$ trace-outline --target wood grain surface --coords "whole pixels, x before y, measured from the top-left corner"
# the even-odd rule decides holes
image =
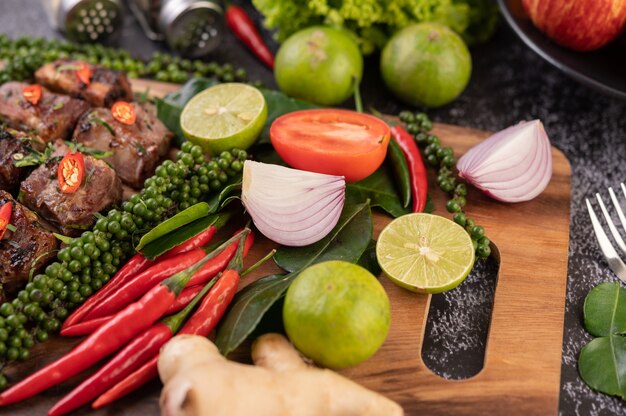
[[[501,259],[483,370],[470,379],[459,381],[445,380],[428,370],[421,359],[421,350],[430,298],[401,289],[383,277],[381,281],[390,297],[392,308],[392,323],[388,339],[374,357],[354,368],[342,371],[346,376],[399,402],[409,415],[556,415],[558,411],[564,310],[568,254],[570,191],[570,165],[560,150],[553,149],[553,177],[547,189],[533,201],[515,204],[505,204],[494,201],[473,190],[469,191],[467,213],[485,228],[486,234],[497,247],[495,254]],[[158,402],[160,384],[155,381],[120,401],[97,411],[84,407],[74,414],[121,415],[150,415],[159,413]],[[56,338],[34,347],[31,360],[9,367],[9,376],[20,379],[62,355],[81,340]],[[86,375],[80,375],[23,403],[0,410],[0,414],[23,415],[42,415]],[[444,145],[453,147],[457,157],[488,136],[488,132],[437,123],[434,133],[439,136]],[[157,96],[175,90],[177,86],[146,81],[134,81],[134,89],[140,93],[150,87],[150,94]],[[259,237],[245,264],[252,264],[272,248],[274,243]],[[443,193],[433,188],[432,193],[436,208],[435,213],[448,217]],[[244,284],[276,271],[270,261],[245,279]],[[374,233],[375,237],[391,219],[377,211],[374,215]],[[239,359],[247,359],[250,347],[246,344],[232,355]]]

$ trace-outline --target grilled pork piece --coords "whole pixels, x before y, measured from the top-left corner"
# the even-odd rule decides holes
[[[31,145],[25,136],[11,134],[8,130],[0,128],[0,189],[12,193],[18,189],[21,181],[26,175],[29,169],[28,167],[15,167],[15,161],[21,159],[27,155],[32,151]]]
[[[66,139],[74,128],[78,119],[90,106],[83,101],[66,96],[52,93],[44,88],[39,102],[34,106],[23,97],[23,90],[28,84],[17,82],[9,82],[0,86],[0,119],[4,119],[9,126],[37,135],[43,140],[48,142],[61,138]]]
[[[51,259],[55,256],[59,243],[50,230],[39,218],[36,214],[21,204],[14,201],[10,194],[0,189],[0,207],[6,203],[13,203],[13,210],[10,223],[16,227],[15,233],[8,229],[0,243],[0,291],[0,301],[4,301],[6,295],[13,295],[28,282],[31,266],[37,272]]]
[[[53,91],[69,95],[86,101],[94,106],[101,107],[109,107],[117,100],[131,101],[133,96],[129,81],[125,73],[107,69],[100,66],[81,61],[63,58],[44,65],[36,71],[35,76],[37,82]],[[86,76],[89,80],[88,84],[84,82]],[[85,65],[88,69],[86,73],[83,69]],[[91,77],[89,77],[88,71],[91,71]]]
[[[114,151],[113,155],[105,159],[116,171],[124,183],[136,188],[141,187],[145,179],[153,174],[160,158],[167,153],[172,136],[172,134],[156,116],[156,110],[153,105],[132,103],[136,114],[136,121],[131,125],[124,124],[115,120],[109,109],[99,108],[85,114],[80,120],[73,136],[73,140],[88,147],[104,151]]]
[[[61,158],[70,150],[63,142],[59,141],[55,143],[56,149],[51,160],[40,166],[34,171],[22,182],[20,190],[22,203],[39,214],[61,230],[66,235],[75,236],[91,226],[95,221],[94,214],[121,202],[122,194],[122,184],[114,170],[105,162],[84,154],[84,177],[82,183],[77,191],[72,193],[62,193],[59,187],[57,171]]]

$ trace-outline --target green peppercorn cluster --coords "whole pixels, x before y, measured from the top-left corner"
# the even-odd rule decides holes
[[[425,113],[413,113],[409,111],[404,111],[399,114],[400,119],[406,126],[408,132],[414,136],[416,142],[421,149],[426,163],[437,170],[437,175],[438,186],[451,197],[446,204],[446,209],[453,214],[453,220],[458,224],[464,227],[472,239],[477,257],[486,258],[491,254],[490,241],[485,235],[484,228],[476,224],[474,220],[467,217],[463,210],[467,202],[467,185],[458,179],[455,173],[456,160],[452,148],[442,146],[439,138],[431,134],[432,123]]]
[[[57,261],[47,266],[44,273],[36,275],[17,296],[14,300],[0,305],[0,366],[15,360],[26,360],[29,356],[29,350],[36,341],[45,341],[50,333],[57,332],[70,311],[103,286],[133,252],[133,242],[144,232],[150,229],[164,219],[220,191],[236,175],[241,173],[248,152],[237,149],[223,152],[212,160],[206,160],[201,148],[189,142],[184,142],[174,161],[166,160],[156,170],[155,175],[145,181],[143,189],[127,201],[118,209],[113,209],[98,219],[93,229],[82,233],[58,252]],[[7,385],[7,378],[0,373],[0,389]]]
[[[101,65],[107,68],[126,72],[130,78],[146,77],[166,82],[182,83],[187,81],[190,77],[198,77],[215,78],[223,82],[246,81],[247,74],[244,68],[236,68],[228,63],[221,65],[216,62],[205,62],[201,60],[189,60],[167,54],[155,52],[148,63],[132,58],[128,51],[104,47],[100,44],[77,44],[56,40],[49,40],[42,38],[24,36],[12,40],[4,34],[0,34],[0,61],[5,61],[5,66],[0,72],[0,84],[10,81],[32,80],[35,71],[44,64],[60,58],[69,57]]]

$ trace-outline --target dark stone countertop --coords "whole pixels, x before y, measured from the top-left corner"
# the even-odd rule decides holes
[[[465,92],[452,104],[428,113],[437,121],[489,130],[500,130],[521,120],[538,118],[543,121],[553,144],[565,153],[572,165],[572,194],[568,280],[563,347],[560,415],[609,415],[626,414],[626,402],[592,391],[578,377],[576,365],[579,351],[591,338],[582,328],[582,305],[588,290],[600,282],[617,280],[609,269],[598,248],[584,204],[584,199],[611,186],[616,187],[626,176],[626,102],[603,95],[573,81],[530,51],[502,21],[495,37],[488,43],[472,50],[474,68],[471,81]],[[32,36],[59,37],[50,27],[40,0],[1,0],[0,5],[0,31],[14,37],[27,34]],[[222,45],[210,58],[220,62],[231,62],[248,70],[251,79],[259,79],[267,85],[274,85],[270,71],[262,66],[238,43],[228,34]],[[404,107],[385,92],[377,71],[376,59],[369,59],[363,84],[364,101],[381,111],[395,113]],[[146,58],[156,49],[165,50],[146,40],[133,18],[128,18],[121,36],[113,46],[128,48],[135,56]],[[532,331],[531,327],[519,331]]]

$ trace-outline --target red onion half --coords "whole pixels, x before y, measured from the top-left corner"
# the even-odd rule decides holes
[[[318,241],[327,235],[337,223],[343,208],[345,199],[345,181],[343,176],[335,176],[304,171],[271,164],[265,164],[247,160],[243,169],[242,202],[258,230],[269,239],[286,246],[305,246]]]
[[[519,202],[531,200],[540,194],[547,187],[552,175],[552,158],[550,141],[540,120],[533,120],[512,126],[493,135],[481,143],[472,148],[458,160],[457,167],[460,176],[492,198],[505,202]]]

